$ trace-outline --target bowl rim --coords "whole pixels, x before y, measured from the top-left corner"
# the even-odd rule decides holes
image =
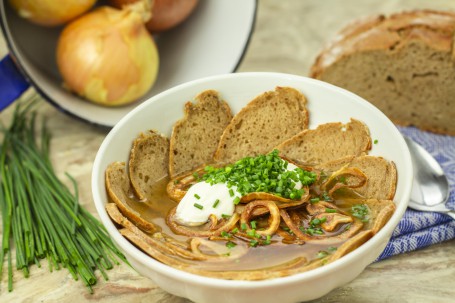
[[[92,193],[97,211],[103,223],[116,244],[135,259],[149,268],[165,276],[169,276],[189,284],[201,284],[205,286],[228,289],[245,288],[257,288],[275,286],[283,284],[291,284],[316,278],[324,274],[336,271],[345,265],[367,254],[371,248],[380,244],[384,239],[389,241],[392,233],[406,210],[410,196],[412,185],[413,168],[410,153],[403,137],[396,126],[376,107],[358,95],[329,83],[303,76],[284,73],[270,72],[242,72],[210,76],[194,80],[175,86],[156,95],[145,101],[124,116],[111,130],[102,142],[96,156],[92,171]],[[405,155],[403,164],[410,177],[402,180],[403,196],[399,201],[394,201],[397,207],[391,218],[377,234],[359,247],[341,258],[321,267],[304,272],[288,276],[256,281],[230,280],[208,277],[183,271],[162,263],[147,255],[121,235],[107,214],[104,207],[106,201],[101,200],[100,189],[97,185],[100,177],[100,163],[108,144],[119,130],[138,112],[158,101],[162,98],[193,86],[207,82],[237,78],[252,78],[268,77],[307,82],[313,85],[334,91],[338,94],[342,94],[375,112],[386,123],[392,126],[394,132],[393,136],[396,136],[401,149]]]

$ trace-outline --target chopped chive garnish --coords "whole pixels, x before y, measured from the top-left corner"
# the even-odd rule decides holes
[[[328,254],[328,252],[324,251],[319,251],[317,255],[317,258],[321,259],[327,256]]]
[[[240,197],[236,196],[238,197],[234,197],[236,198],[233,200],[234,205],[235,205],[239,204],[240,200]]]
[[[310,199],[311,204],[312,203],[316,203],[320,201],[320,199],[316,197],[317,198],[314,198]]]
[[[194,194],[194,196],[196,199],[200,199],[200,196],[198,194]]]
[[[229,238],[231,237],[231,234],[225,231],[222,231],[221,234],[222,237]]]
[[[202,179],[211,185],[219,183],[226,183],[229,188],[236,185],[236,191],[242,196],[252,192],[266,192],[281,196],[290,199],[298,200],[302,198],[304,190],[295,188],[297,182],[301,182],[304,186],[313,184],[316,179],[316,173],[298,168],[291,171],[286,170],[288,163],[279,157],[278,149],[274,151],[266,155],[262,155],[255,157],[246,157],[229,166],[222,168],[216,168],[208,166],[204,169],[207,173],[202,176]],[[231,197],[235,195],[234,191],[232,188],[229,192]]]
[[[203,205],[196,203],[194,203],[194,207],[195,207],[201,210],[203,209]]]
[[[226,247],[230,248],[228,249],[234,248],[237,244],[235,242],[229,241],[227,242],[226,243]]]
[[[378,142],[378,140],[376,138],[374,141],[374,144],[377,144]]]
[[[223,219],[227,219],[231,218],[231,216],[226,214],[222,214],[221,216]]]
[[[238,228],[237,227],[235,228],[231,231],[232,234],[236,234],[238,232]]]
[[[221,200],[217,199],[216,200],[213,205],[212,207],[215,208],[217,207],[220,201]]]
[[[258,246],[259,243],[258,240],[254,239],[250,241],[249,244],[251,247],[254,247]]]
[[[330,201],[332,200],[328,194],[327,192],[323,192],[322,195],[322,199],[323,197],[324,201]]]
[[[325,211],[327,213],[335,213],[338,211],[336,209],[326,208]]]
[[[363,204],[356,204],[358,205],[353,205],[351,208],[351,212],[353,216],[359,219],[363,222],[368,222],[369,220],[369,210],[367,205]]]
[[[337,247],[329,247],[326,249],[330,252],[333,252],[337,250]]]
[[[246,223],[242,223],[241,225],[241,229],[243,230],[247,230],[247,224]]]
[[[254,221],[251,221],[250,224],[252,229],[256,229],[256,223],[258,222]]]
[[[256,237],[256,233],[255,229],[251,229],[247,231],[247,235],[251,237]]]

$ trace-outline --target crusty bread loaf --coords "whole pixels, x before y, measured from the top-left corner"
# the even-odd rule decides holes
[[[455,60],[453,48],[455,28],[455,13],[421,10],[394,14],[387,17],[382,15],[368,18],[351,23],[336,36],[331,44],[320,53],[311,69],[311,76],[347,89],[361,96],[376,106],[398,125],[413,125],[425,130],[446,134],[455,135]]]
[[[221,137],[219,145],[214,157],[214,160],[218,162],[229,163],[245,157],[268,153],[278,144],[300,132],[308,127],[308,112],[306,108],[306,99],[304,95],[296,89],[288,87],[278,87],[273,91],[268,91],[256,97],[234,117],[226,128]]]
[[[208,90],[201,93],[195,97],[196,103],[189,102],[185,103],[184,118],[175,123],[173,129],[170,141],[169,166],[170,177],[174,177],[182,173],[192,170],[201,165],[212,161],[214,153],[217,148],[220,138],[224,130],[232,118],[231,110],[227,103],[220,99],[218,92],[212,90]]]
[[[131,188],[130,183],[126,169],[126,164],[123,162],[112,162],[107,168],[105,174],[105,182],[108,195],[122,213],[142,229],[148,232],[154,232],[160,229],[155,225],[142,218],[140,213],[136,211],[128,204],[131,194]],[[106,205],[112,204],[111,202]]]
[[[315,165],[338,159],[347,156],[359,156],[371,149],[371,140],[368,127],[364,123],[353,119],[348,123],[344,124],[339,122],[329,123],[320,125],[315,129],[305,130],[291,138],[275,147],[280,151],[281,155],[305,165]]]
[[[360,169],[365,174],[367,178],[366,184],[354,190],[367,199],[371,199],[392,200],[395,194],[397,178],[397,171],[394,163],[383,158],[374,156],[365,155],[363,156],[355,157],[351,156],[345,157],[318,165],[316,168],[326,171],[336,171],[344,166],[353,167]]]
[[[141,200],[145,199],[149,194],[151,189],[151,185],[155,183],[168,175],[169,147],[169,139],[163,136],[154,131],[149,131],[146,133],[142,133],[134,140],[132,150],[131,148],[129,163],[129,176],[133,190],[137,197]]]

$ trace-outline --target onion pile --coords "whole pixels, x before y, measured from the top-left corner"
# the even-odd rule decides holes
[[[66,24],[59,38],[56,53],[57,65],[64,82],[64,86],[71,91],[94,103],[107,106],[117,106],[126,104],[136,101],[151,89],[156,80],[159,68],[159,53],[152,34],[168,30],[183,22],[193,12],[199,0],[109,0],[110,6],[101,6],[87,13],[97,0],[64,0],[60,1],[40,0],[10,0],[11,4],[18,14],[34,23],[45,25],[59,25]]]

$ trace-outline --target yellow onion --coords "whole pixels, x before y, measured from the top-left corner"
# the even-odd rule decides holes
[[[96,0],[21,0],[9,0],[10,3],[20,16],[34,23],[47,26],[55,26],[63,24],[71,20],[87,11],[95,4]]]
[[[151,4],[151,19],[146,24],[147,28],[154,33],[163,32],[175,27],[187,19],[192,13],[200,0],[153,0]],[[115,7],[121,8],[143,0],[109,0],[109,3]]]
[[[73,21],[65,27],[59,38],[57,49],[57,64],[66,86],[71,90],[92,102],[109,106],[115,106],[130,103],[142,96],[151,88],[157,77],[159,62],[158,52],[154,40],[144,25],[142,17],[139,13],[129,10],[120,10],[105,6],[97,9]]]

